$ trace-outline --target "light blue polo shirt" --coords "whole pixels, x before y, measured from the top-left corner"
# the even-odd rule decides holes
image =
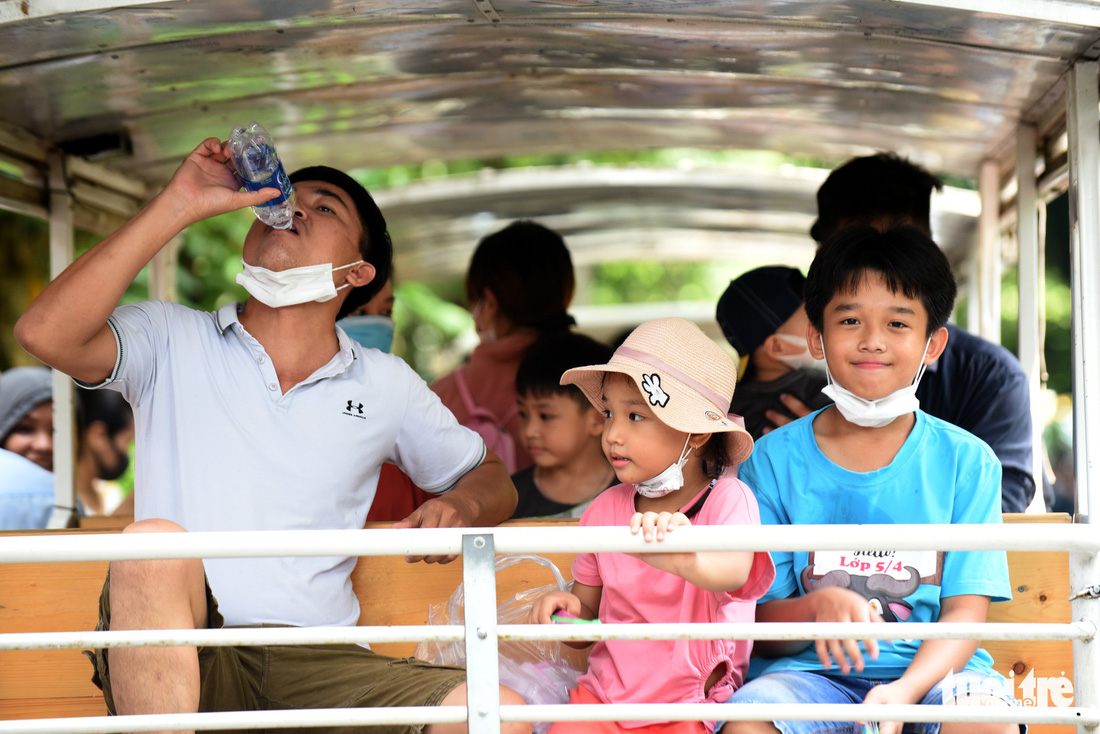
[[[336,328],[340,351],[323,367],[284,394],[266,350],[240,325],[237,302],[214,312],[199,312],[177,304],[154,301],[119,307],[108,321],[116,336],[119,356],[114,372],[104,385],[120,391],[133,407],[136,425],[136,518],[168,518],[190,531],[362,528],[375,493],[381,463],[394,462],[427,492],[443,493],[485,457],[484,443],[477,434],[461,426],[426,385],[400,358],[362,347]],[[356,558],[209,559],[204,562],[209,582],[228,625],[270,623],[301,625],[355,625],[360,611],[349,580]]]

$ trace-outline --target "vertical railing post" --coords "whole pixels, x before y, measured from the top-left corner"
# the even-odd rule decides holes
[[[469,734],[500,734],[499,662],[494,541],[492,534],[463,535],[463,579],[465,608],[464,615],[467,674],[467,717]]]
[[[1100,147],[1100,65],[1095,61],[1081,61],[1074,64],[1068,77],[1067,112],[1067,130],[1069,147],[1069,194],[1071,258],[1072,262],[1074,451],[1077,488],[1075,521],[1091,524],[1100,509],[1100,484],[1095,457],[1096,442],[1100,440],[1100,328]],[[1090,622],[1100,631],[1100,601],[1092,591],[1100,581],[1100,559],[1091,554],[1071,553],[1070,575],[1071,591],[1075,596],[1071,605],[1072,619]],[[1076,707],[1100,708],[1100,641],[1094,638],[1073,643]],[[1086,731],[1089,727],[1079,726],[1078,732]]]
[[[74,389],[72,381],[63,373],[54,370],[52,384],[54,423],[53,471],[54,475],[54,510],[47,525],[51,528],[66,528],[75,514],[75,432]],[[66,174],[65,157],[61,151],[52,151],[49,157],[49,236],[50,278],[56,278],[74,259],[73,199]]]

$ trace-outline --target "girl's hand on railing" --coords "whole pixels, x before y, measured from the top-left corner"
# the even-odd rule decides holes
[[[678,512],[674,513],[664,512],[636,512],[632,517],[630,523],[631,533],[636,535],[640,530],[646,543],[655,540],[659,542],[664,540],[667,534],[671,532],[675,527],[692,525],[690,521],[684,514]]]

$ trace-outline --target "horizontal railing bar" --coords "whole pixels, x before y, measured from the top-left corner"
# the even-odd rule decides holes
[[[902,631],[897,625],[874,623],[683,623],[581,625],[498,625],[498,637],[503,642],[529,640],[692,639],[795,640],[830,639],[895,639],[902,634],[911,639],[964,639],[1050,641],[1091,639],[1096,631],[1089,622],[1069,623],[905,623]],[[458,625],[408,625],[299,628],[290,627],[250,628],[9,633],[0,635],[0,650],[116,648],[129,647],[272,645],[415,642],[450,642],[464,640],[463,627]]]
[[[979,722],[1095,725],[1100,722],[1100,711],[1088,708],[823,704],[633,704],[500,706],[501,721],[583,721],[794,720],[945,722]],[[167,730],[185,730],[293,728],[409,723],[450,723],[466,721],[466,707],[459,706],[327,709],[87,717],[0,722],[0,734],[105,734]]]
[[[93,534],[46,534],[0,537],[0,563],[15,563],[237,557],[431,555],[459,555],[463,534],[493,534],[497,553],[660,552],[712,550],[773,551],[850,550],[856,537],[860,548],[902,550],[1033,550],[1095,552],[1100,550],[1100,535],[1081,524],[1022,523],[1009,525],[845,525],[751,526],[697,526],[680,528],[662,543],[647,543],[624,527],[543,527],[258,531],[175,533]]]
[[[584,720],[659,721],[712,720],[730,721],[789,720],[939,722],[982,722],[1045,724],[1081,724],[1088,726],[1100,723],[1100,710],[1074,707],[975,706],[959,705],[841,704],[650,704],[622,704],[501,706],[501,720],[506,721],[579,721]]]

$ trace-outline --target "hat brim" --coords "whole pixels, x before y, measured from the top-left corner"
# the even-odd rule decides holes
[[[730,416],[727,408],[715,404],[668,374],[660,376],[660,384],[671,397],[663,407],[649,401],[655,415],[665,424],[679,431],[694,434],[720,434],[723,441],[725,467],[734,468],[749,457],[753,449],[754,441],[747,431]],[[626,375],[643,395],[647,394],[643,386],[643,378],[659,372],[651,366],[638,360],[616,353],[607,364],[574,368],[566,371],[559,382],[563,385],[574,385],[580,389],[597,410],[603,410],[603,383],[608,372]]]

